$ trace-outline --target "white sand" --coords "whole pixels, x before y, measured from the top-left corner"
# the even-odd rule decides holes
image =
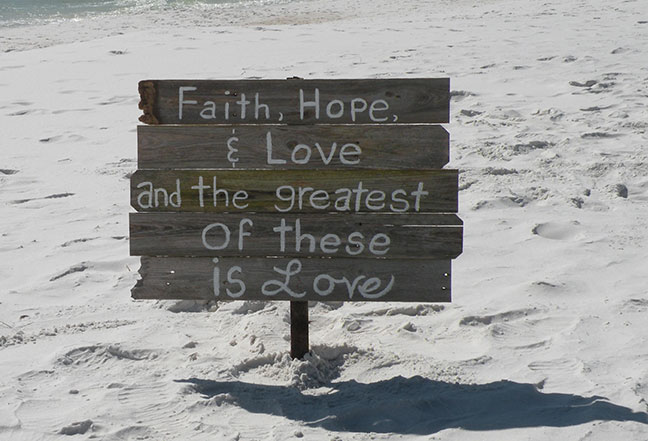
[[[206,11],[201,17],[164,13],[0,30],[0,353],[0,440],[100,439],[105,440],[394,440],[644,440],[648,438],[648,153],[648,6],[644,0],[537,1],[309,1],[246,10]],[[460,215],[465,223],[465,248],[453,267],[454,303],[443,305],[360,303],[318,304],[311,307],[313,356],[304,361],[289,360],[288,304],[236,302],[202,305],[189,302],[131,301],[129,291],[137,278],[138,259],[128,256],[129,175],[136,168],[137,81],[148,78],[283,78],[296,75],[308,78],[450,77],[454,95],[451,111],[451,168],[460,168]]]

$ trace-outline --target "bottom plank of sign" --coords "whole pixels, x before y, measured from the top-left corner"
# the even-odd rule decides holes
[[[451,302],[451,260],[406,260],[291,258],[204,258],[142,257],[139,271],[141,278],[132,290],[132,296],[136,299],[256,300],[349,301],[437,302]]]

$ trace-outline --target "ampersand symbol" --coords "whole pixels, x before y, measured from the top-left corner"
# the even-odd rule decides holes
[[[227,156],[227,160],[231,163],[233,168],[235,168],[235,164],[239,161],[239,158],[235,157],[234,154],[238,152],[238,151],[237,147],[236,149],[233,144],[239,141],[239,138],[235,136],[231,136],[227,141],[227,146],[229,151]],[[235,131],[232,132],[235,133]]]

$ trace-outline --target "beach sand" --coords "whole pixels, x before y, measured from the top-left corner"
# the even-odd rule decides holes
[[[10,441],[76,439],[127,440],[547,440],[645,440],[648,436],[648,139],[648,6],[640,0],[545,1],[515,0],[412,2],[314,0],[238,9],[233,6],[200,14],[163,12],[2,29],[0,43],[0,439]],[[291,78],[451,77],[451,162],[448,167],[460,169],[460,216],[465,223],[464,252],[453,264],[453,303],[447,304],[368,303],[312,304],[310,325],[312,354],[302,361],[289,358],[289,311],[287,302],[245,302],[131,301],[130,292],[138,277],[139,259],[128,255],[129,178],[136,168],[137,82],[149,78]]]

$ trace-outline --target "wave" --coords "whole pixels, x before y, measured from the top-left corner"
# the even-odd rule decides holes
[[[235,4],[257,4],[274,2],[270,0],[0,0],[0,27],[27,25],[49,22],[83,18],[107,14],[128,14],[145,12],[151,10],[183,9],[192,8],[205,10]]]

